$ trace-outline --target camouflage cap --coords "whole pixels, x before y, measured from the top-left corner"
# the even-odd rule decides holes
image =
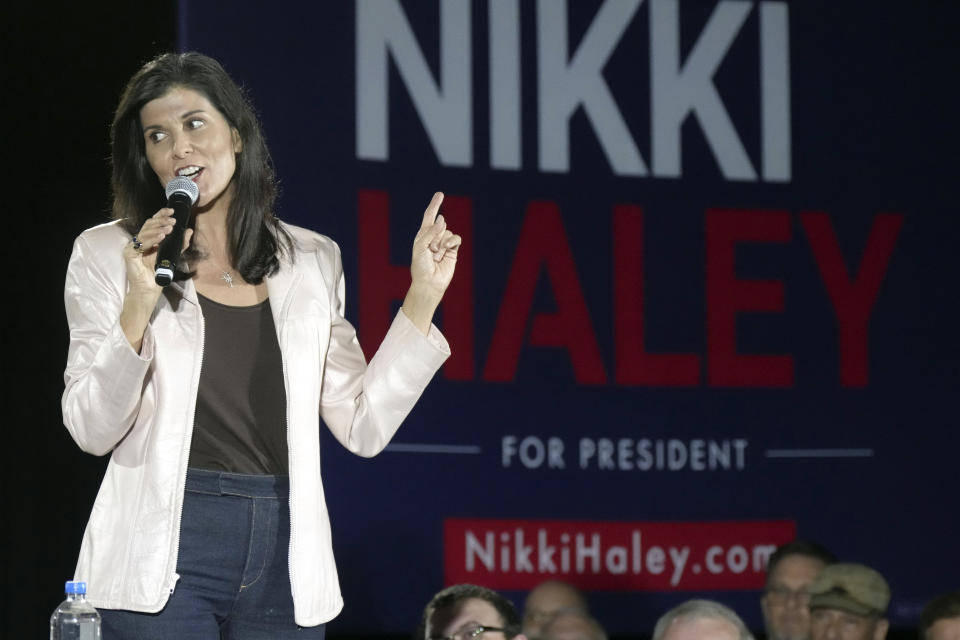
[[[864,565],[852,563],[837,563],[826,566],[816,578],[810,588],[810,608],[827,608],[836,609],[863,616],[883,616],[886,610],[891,596],[889,587],[882,575],[873,569]]]

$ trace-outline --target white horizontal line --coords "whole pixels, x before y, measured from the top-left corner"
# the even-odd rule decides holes
[[[421,444],[393,443],[387,445],[385,451],[405,453],[429,453],[452,454],[481,454],[481,447],[473,445],[453,445],[431,444]]]
[[[831,449],[772,449],[766,450],[765,455],[768,458],[853,458],[873,457],[874,453],[873,449],[867,448],[849,448],[845,449],[837,448]]]

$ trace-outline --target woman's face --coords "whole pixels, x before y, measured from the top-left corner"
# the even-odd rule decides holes
[[[223,115],[201,94],[188,88],[174,87],[162,96],[145,104],[140,111],[140,121],[143,132],[148,163],[164,186],[175,177],[182,176],[191,179],[198,185],[200,194],[196,206],[203,208],[215,202],[226,193],[223,204],[228,204],[232,193],[231,181],[236,167],[236,155],[242,147],[238,131],[230,127]]]

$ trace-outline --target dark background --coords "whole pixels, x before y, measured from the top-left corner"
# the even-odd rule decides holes
[[[177,10],[173,2],[147,5],[109,2],[5,6],[3,10],[3,160],[16,181],[14,198],[4,204],[8,248],[5,254],[8,288],[3,336],[5,419],[3,494],[3,609],[0,637],[45,637],[48,615],[62,598],[62,582],[71,575],[87,515],[106,461],[79,452],[62,428],[59,407],[67,340],[62,301],[62,280],[72,240],[81,230],[109,218],[108,126],[124,81],[149,57],[177,46]],[[954,462],[956,443],[954,385],[957,381],[955,255],[957,239],[953,190],[955,183],[955,83],[958,76],[957,10],[951,2],[890,3],[872,3],[809,15],[809,25],[791,15],[791,30],[824,28],[839,42],[860,28],[858,14],[870,15],[885,57],[839,60],[836,73],[864,79],[864,95],[876,104],[911,91],[910,103],[921,106],[888,134],[890,157],[885,159],[913,188],[918,201],[935,203],[927,254],[916,253],[915,277],[935,279],[939,296],[918,298],[912,312],[920,319],[913,328],[929,327],[936,338],[923,343],[921,356],[903,349],[905,362],[926,361],[930,369],[898,372],[889,383],[915,374],[931,379],[929,403],[941,426],[913,444],[919,452],[928,447],[938,461]],[[956,538],[957,505],[955,488],[909,483],[910,476],[950,479],[955,473],[932,474],[922,453],[911,459],[902,486],[909,487],[892,499],[867,495],[869,510],[883,513],[899,530],[912,529],[913,552],[925,559],[924,546],[935,530],[937,540]],[[946,546],[935,556],[941,566],[922,568],[956,587],[960,566],[957,548]],[[850,504],[848,530],[863,536],[884,537],[884,530],[857,527],[858,505]],[[862,114],[845,113],[851,143],[873,132],[856,130]],[[896,209],[911,208],[902,188],[886,200]],[[861,166],[822,174],[840,181],[862,170]],[[927,510],[920,520],[903,503],[915,501]],[[334,621],[328,629],[332,637],[345,637]],[[834,545],[855,550],[857,541],[845,540]],[[794,59],[796,78],[802,71],[802,59]],[[902,522],[900,512],[909,510],[912,522]],[[877,184],[881,195],[890,186]]]
[[[128,78],[150,57],[176,47],[176,5],[169,2],[145,3],[111,1],[100,3],[5,3],[3,10],[3,162],[18,184],[13,200],[3,205],[10,242],[3,258],[8,272],[3,334],[5,433],[3,486],[3,597],[0,638],[47,638],[50,614],[63,599],[63,582],[72,576],[86,519],[107,460],[80,452],[65,432],[59,408],[68,335],[63,308],[63,279],[73,240],[83,229],[110,218],[109,126],[119,95]]]

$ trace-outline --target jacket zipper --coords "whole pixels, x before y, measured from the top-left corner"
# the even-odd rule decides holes
[[[193,393],[194,400],[191,406],[189,420],[187,424],[187,434],[181,456],[180,485],[180,491],[179,510],[177,520],[178,524],[176,533],[177,539],[176,555],[178,559],[180,550],[180,532],[182,525],[183,506],[185,499],[185,486],[189,457],[189,453],[192,442],[193,425],[195,420],[196,398],[196,392]],[[198,300],[195,307],[200,319],[199,361],[194,373],[195,387],[198,387],[200,374],[202,370],[205,342],[205,320]],[[176,563],[175,561],[172,579],[168,590],[171,596],[174,592],[179,576],[176,572]]]
[[[288,573],[290,577],[291,585],[291,593],[295,591],[296,582],[294,579],[293,544],[295,537],[296,525],[294,503],[294,489],[293,474],[290,474],[290,478],[288,499],[288,507],[290,515],[290,538],[288,542]],[[290,463],[290,431],[289,408],[289,400],[285,412],[285,425],[288,447],[288,474]],[[286,359],[282,358],[282,363],[285,385],[287,378],[287,368]]]
[[[286,341],[287,337],[286,322],[293,290],[299,282],[300,278],[298,275],[291,283],[282,302],[281,311],[279,315],[278,339],[280,343],[281,359],[284,385],[287,398],[285,412],[285,426],[288,449],[288,476],[290,480],[289,484],[288,507],[290,515],[290,537],[288,543],[288,571],[294,603],[294,609],[296,612],[297,590],[297,583],[294,578],[295,570],[293,559],[294,540],[297,538],[294,502],[295,486],[291,455],[290,436],[291,432],[289,415],[290,405],[288,378]]]

